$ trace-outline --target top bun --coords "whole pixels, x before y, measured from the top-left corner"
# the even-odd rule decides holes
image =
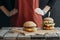
[[[24,23],[23,26],[26,27],[36,27],[37,25],[32,21],[28,21]]]
[[[52,21],[53,22],[55,20],[51,19],[53,18],[48,17],[44,18],[44,21]]]

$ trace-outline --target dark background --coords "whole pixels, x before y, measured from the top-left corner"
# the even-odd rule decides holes
[[[56,2],[51,11],[51,16],[54,20],[56,24],[55,26],[58,27],[60,27],[60,0],[56,0]],[[10,26],[9,23],[9,21],[10,17],[8,17],[5,15],[4,14],[4,13],[0,11],[0,26],[2,24],[4,26]],[[13,2],[14,0],[10,2],[9,1],[11,0],[6,0],[4,1],[8,2],[7,4],[8,4],[9,2],[9,4],[11,4],[12,2],[12,8],[11,5],[10,6],[6,5],[5,3],[5,5],[7,8],[8,10],[9,8],[9,11],[13,9],[14,7],[13,6],[14,2]],[[1,2],[0,1],[0,3],[1,3]]]
[[[51,13],[51,17],[53,17],[55,21],[56,25],[56,26],[60,27],[60,0],[56,0],[56,2],[53,9],[52,9]]]
[[[50,11],[51,11],[51,17],[55,20],[53,21],[57,24],[54,26],[59,27],[60,27],[60,0],[56,0],[55,4]],[[40,4],[41,9],[43,9],[43,7],[45,3],[46,2],[43,2],[47,0],[40,0],[40,2],[41,6]],[[42,17],[47,17],[48,16],[48,12],[47,14]]]

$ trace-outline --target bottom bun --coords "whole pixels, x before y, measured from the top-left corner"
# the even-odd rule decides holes
[[[32,29],[24,29],[24,31],[30,32],[34,32],[34,30]]]
[[[45,30],[53,30],[55,28],[53,27],[44,27]]]

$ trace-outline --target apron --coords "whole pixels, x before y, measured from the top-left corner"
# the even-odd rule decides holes
[[[11,19],[11,23],[10,21],[11,26],[23,27],[23,24],[27,21],[32,21],[36,23],[37,25],[37,27],[41,28],[42,26],[42,15],[38,14],[34,12],[34,9],[39,7],[39,1],[37,0],[18,0],[18,13],[12,16]]]

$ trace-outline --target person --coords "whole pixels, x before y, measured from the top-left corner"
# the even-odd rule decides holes
[[[24,23],[24,22],[28,21],[32,21],[36,23],[37,25],[37,27],[42,28],[42,15],[46,14],[51,8],[50,4],[51,5],[54,5],[49,3],[53,2],[52,3],[54,2],[55,5],[55,0],[54,1],[50,0],[47,1],[45,7],[42,9],[39,8],[39,0],[18,0],[18,14],[17,12],[13,12],[12,10],[12,13],[9,13],[12,15],[6,15],[9,16],[13,15],[11,18],[11,22],[10,20],[11,24],[10,22],[11,26],[17,26],[22,27]],[[4,9],[5,7],[0,6],[3,7],[0,9]],[[2,11],[5,12],[6,12],[6,8],[5,10]],[[13,10],[15,11],[17,11],[17,10]],[[17,13],[16,15],[14,14]],[[8,14],[7,12],[6,14]],[[44,4],[43,3],[43,5],[44,5]]]
[[[1,6],[3,6],[8,9],[11,10],[12,8],[9,1],[11,0],[7,1],[9,0],[0,0],[0,27],[8,27],[9,25],[9,17],[5,15],[5,13],[1,10]]]
[[[13,13],[15,9],[13,9],[14,7],[13,7],[14,6],[13,3],[14,1],[13,0],[0,0],[0,27],[9,27],[10,26],[9,21],[10,21],[10,17],[7,17],[11,15],[11,13],[13,14]],[[8,15],[6,16],[6,15]],[[13,10],[12,9],[13,9]],[[11,12],[10,12],[11,11]],[[12,11],[13,11],[13,12]]]
[[[56,0],[46,0],[48,1],[44,0],[40,0],[39,2],[40,6],[39,7],[43,10],[46,5],[48,5],[50,8],[48,12],[43,16],[41,17],[44,18],[48,16],[48,14],[49,11],[52,12],[52,8],[53,9],[56,2]]]

